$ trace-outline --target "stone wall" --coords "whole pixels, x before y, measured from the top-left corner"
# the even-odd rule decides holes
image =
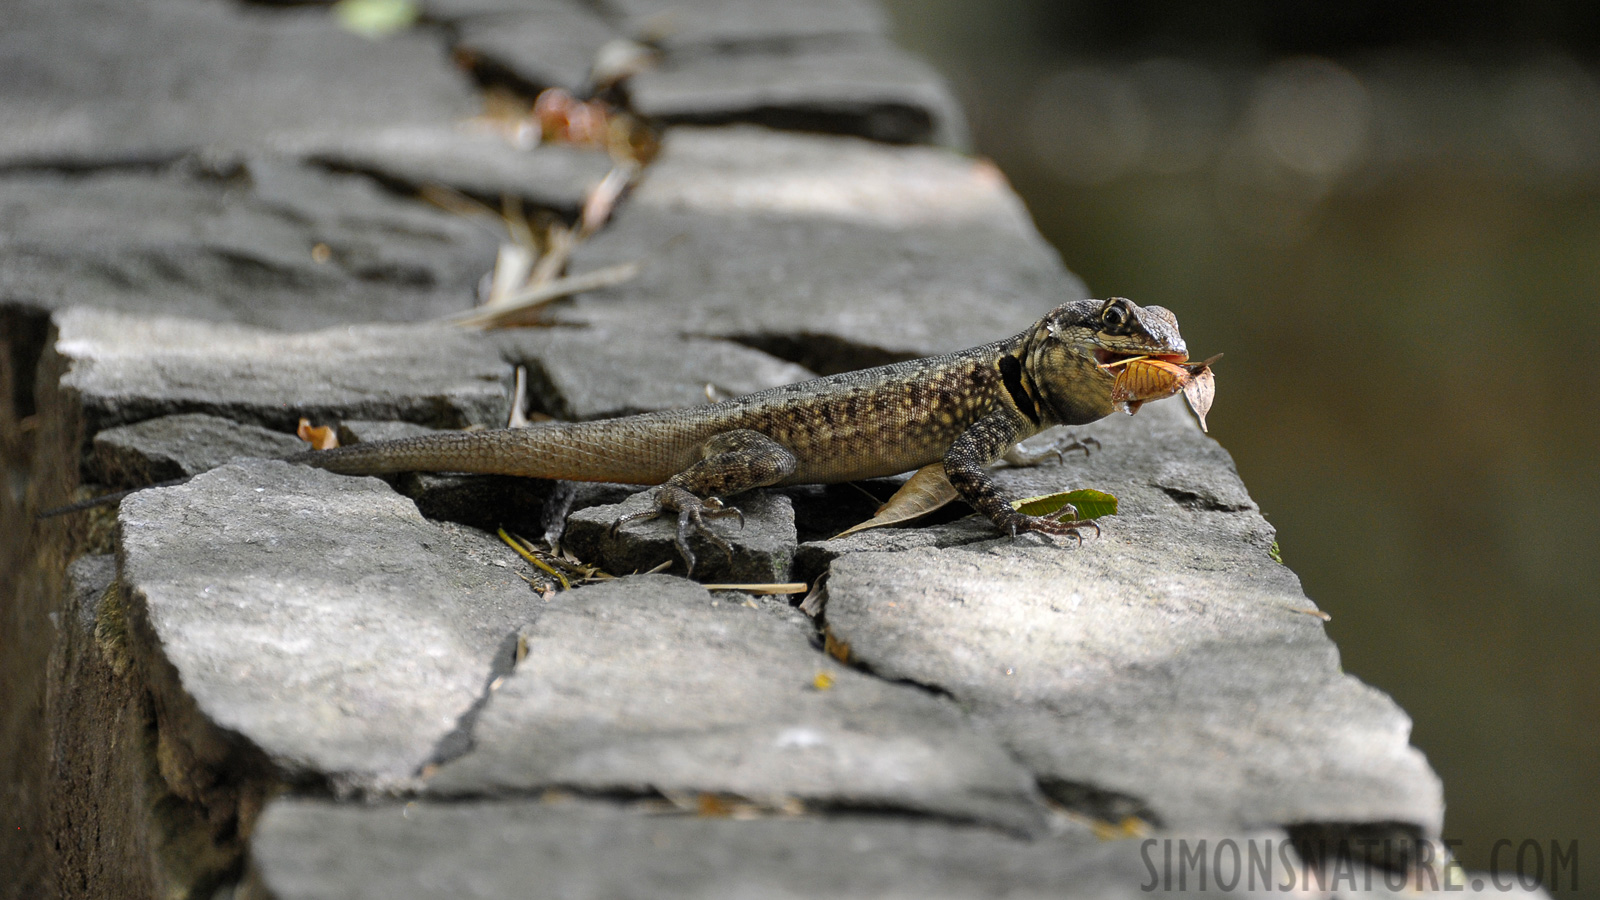
[[[0,897],[907,896],[1140,895],[1154,841],[1204,838],[1284,851],[1275,881],[1293,878],[1329,839],[1382,839],[1357,862],[1421,873],[1443,822],[1440,788],[1392,701],[1349,676],[1223,449],[1171,401],[1084,429],[1103,445],[1092,457],[998,474],[1005,489],[1024,496],[1089,485],[1118,495],[1122,511],[1081,548],[1005,538],[971,517],[829,539],[879,502],[855,487],[801,488],[748,499],[729,579],[826,581],[813,602],[707,588],[675,574],[637,575],[557,593],[487,529],[503,523],[535,536],[551,485],[490,478],[354,479],[267,461],[292,451],[300,417],[339,426],[347,441],[403,431],[505,424],[515,366],[528,368],[534,408],[571,419],[683,406],[822,374],[966,347],[1015,333],[1083,288],[1042,241],[998,171],[961,153],[962,119],[936,76],[892,46],[878,10],[856,1],[425,0],[418,25],[380,41],[348,34],[323,7],[176,0],[16,2],[0,43],[0,325],[0,440],[8,481],[0,500],[0,868]],[[425,201],[427,185],[569,221],[614,163],[603,151],[550,143],[527,149],[464,127],[486,89],[583,88],[595,56],[644,35],[655,57],[620,96],[665,129],[660,151],[607,226],[574,251],[572,273],[639,262],[638,278],[553,304],[542,329],[484,333],[436,321],[471,305],[501,239],[480,221]],[[569,543],[619,574],[673,558],[662,529],[608,545],[602,534],[627,492],[603,485],[579,490]],[[190,483],[133,494],[119,508],[37,521],[34,513],[86,494],[186,475]]]

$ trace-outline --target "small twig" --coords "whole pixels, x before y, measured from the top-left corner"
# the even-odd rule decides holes
[[[703,587],[708,590],[724,590],[739,591],[761,595],[774,595],[802,593],[808,591],[808,585],[802,581],[795,583],[742,583],[720,584],[704,584]]]
[[[641,266],[637,263],[624,263],[580,275],[563,277],[530,288],[507,299],[503,304],[492,309],[479,308],[446,317],[442,320],[463,327],[493,327],[511,323],[521,316],[553,300],[573,294],[615,286],[637,277]]]
[[[508,428],[522,428],[528,425],[529,421],[524,412],[526,389],[526,367],[518,365],[515,370],[514,383],[514,391],[508,418]]]
[[[497,532],[501,539],[524,559],[558,580],[564,590],[570,589],[570,583],[566,576],[535,556],[521,538],[512,536],[503,528],[498,528]]]

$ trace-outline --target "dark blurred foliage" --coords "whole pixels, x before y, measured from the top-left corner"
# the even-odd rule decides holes
[[[1470,47],[1481,52],[1534,44],[1558,47],[1576,55],[1600,52],[1600,5],[1585,2],[1534,0],[1523,2],[1479,2],[1363,0],[1295,0],[1221,3],[1132,0],[1128,2],[1037,2],[1022,4],[1041,41],[1067,54],[1136,49],[1144,51],[1238,52],[1268,56],[1300,54],[1343,54],[1397,46],[1437,46]]]
[[[1466,865],[1483,868],[1495,839],[1579,840],[1585,862],[1600,855],[1600,407],[1586,363],[1600,340],[1600,4],[1560,2],[1474,4],[1349,2],[1209,3],[893,0],[899,36],[948,74],[971,117],[976,152],[993,157],[1017,186],[1042,230],[1097,296],[1116,294],[1174,309],[1197,356],[1223,352],[1211,425],[1279,534],[1284,558],[1325,610],[1349,671],[1392,694],[1415,718],[1414,737],[1446,782],[1447,836],[1462,840]],[[1589,863],[1587,888],[1600,887],[1600,863]]]

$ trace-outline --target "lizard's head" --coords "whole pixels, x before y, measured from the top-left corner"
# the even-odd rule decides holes
[[[1067,302],[1046,315],[1026,336],[1023,349],[1026,372],[1033,382],[1042,405],[1056,422],[1069,425],[1086,424],[1110,414],[1116,407],[1111,398],[1116,369],[1105,367],[1134,356],[1147,356],[1175,363],[1187,360],[1187,350],[1172,312],[1157,306],[1141,307],[1124,298]]]

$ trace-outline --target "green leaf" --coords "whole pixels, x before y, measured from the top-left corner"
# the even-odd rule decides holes
[[[413,0],[341,0],[333,5],[333,11],[343,28],[368,38],[379,39],[401,31],[413,25],[420,17],[420,6]]]
[[[1091,489],[1079,489],[1017,500],[1012,502],[1012,507],[1027,515],[1040,516],[1052,514],[1070,503],[1077,509],[1078,518],[1084,520],[1115,514],[1117,510],[1117,499],[1111,494]]]

